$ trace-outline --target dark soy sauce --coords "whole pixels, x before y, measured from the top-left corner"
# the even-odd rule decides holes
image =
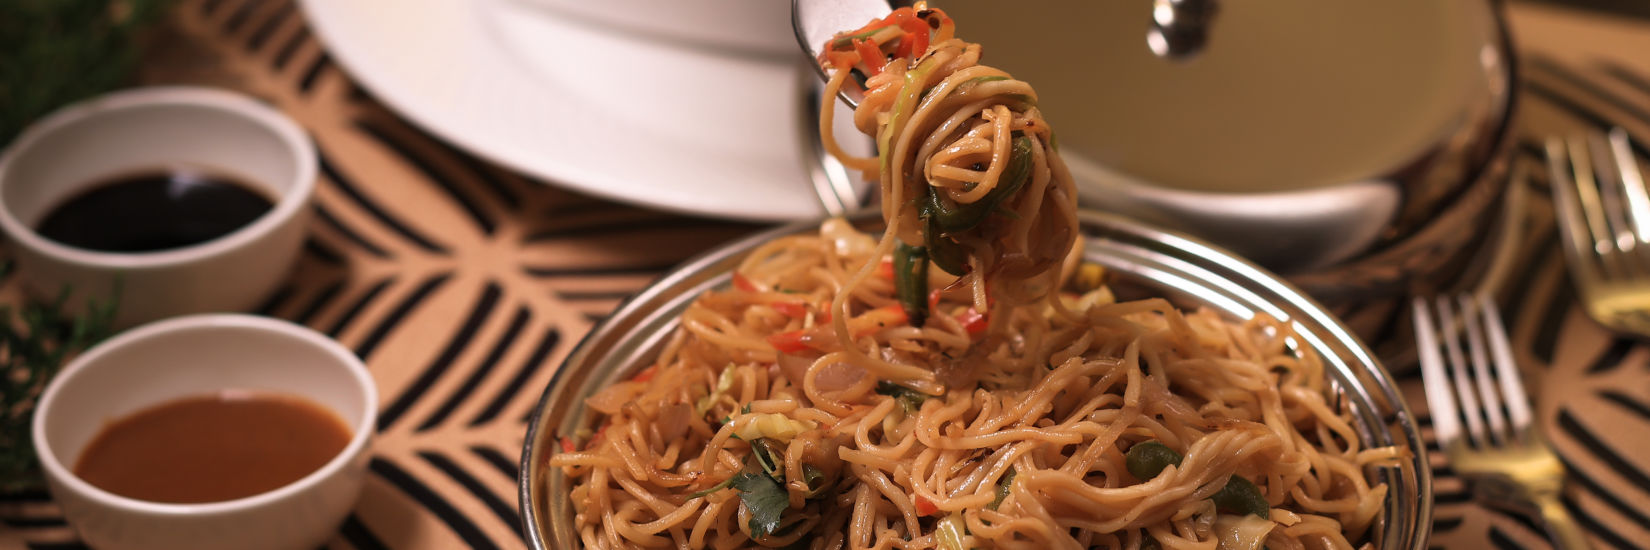
[[[104,252],[151,252],[191,246],[223,236],[251,223],[273,207],[273,201],[250,184],[207,171],[180,169],[155,169],[115,177],[80,192],[49,212],[36,229],[42,236],[69,246]]]

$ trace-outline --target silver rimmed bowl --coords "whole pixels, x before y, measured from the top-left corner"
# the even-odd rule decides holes
[[[1432,488],[1426,453],[1415,417],[1403,402],[1394,381],[1364,344],[1316,302],[1274,275],[1211,245],[1120,217],[1086,211],[1081,216],[1086,258],[1107,267],[1113,289],[1120,298],[1164,296],[1182,308],[1208,307],[1234,319],[1245,319],[1262,312],[1293,323],[1300,345],[1314,350],[1323,358],[1334,389],[1352,413],[1363,446],[1396,446],[1406,451],[1401,465],[1371,469],[1371,479],[1390,485],[1380,524],[1372,531],[1378,548],[1390,550],[1421,550],[1426,548],[1432,518]],[[679,314],[704,291],[729,285],[734,267],[754,248],[777,237],[817,231],[816,223],[800,223],[764,232],[732,243],[682,265],[625,304],[590,333],[565,360],[546,389],[529,426],[522,456],[519,496],[525,538],[534,550],[571,549],[579,547],[569,495],[570,485],[560,469],[546,466],[560,435],[592,426],[599,418],[584,407],[584,398],[617,381],[626,379],[650,363],[676,326]],[[860,217],[855,222],[864,230],[875,230],[882,223],[874,217]]]

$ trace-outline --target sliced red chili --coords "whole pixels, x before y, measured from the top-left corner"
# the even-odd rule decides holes
[[[741,273],[735,272],[732,276],[734,289],[735,288],[742,291],[753,292],[758,292],[761,290],[755,283],[751,281]]]
[[[989,324],[989,320],[987,316],[970,307],[965,311],[957,315],[956,318],[963,327],[970,337],[976,337],[983,333],[987,328]]]
[[[774,334],[767,337],[767,341],[777,350],[783,353],[796,353],[804,350],[808,347],[804,341],[804,330],[798,329]]]
[[[901,21],[899,25],[905,33],[901,38],[898,56],[907,58],[919,56],[926,52],[929,44],[929,26],[924,20],[913,18]]]
[[[861,62],[865,68],[868,76],[874,76],[880,73],[887,62],[887,58],[882,52],[876,43],[865,39],[854,40],[855,51],[861,56]]]
[[[656,365],[648,367],[633,377],[631,381],[640,382],[646,382],[652,379],[656,373]]]
[[[939,511],[937,505],[923,495],[916,495],[914,505],[919,516],[928,516],[933,515]]]
[[[808,313],[806,305],[800,302],[781,301],[771,303],[772,308],[785,316],[796,319],[804,319]]]

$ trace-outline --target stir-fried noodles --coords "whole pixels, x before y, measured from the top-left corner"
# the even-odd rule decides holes
[[[1246,549],[1353,548],[1377,519],[1387,488],[1367,481],[1364,467],[1398,458],[1395,448],[1362,449],[1348,414],[1333,403],[1322,363],[1308,351],[1292,348],[1289,325],[1264,316],[1236,323],[1211,312],[1181,312],[1162,299],[1118,302],[1102,283],[1102,271],[1071,254],[1077,235],[1071,184],[1029,86],[979,62],[979,47],[953,39],[951,21],[938,11],[904,9],[835,40],[822,62],[834,69],[833,89],[862,74],[867,92],[855,115],[862,129],[877,134],[880,157],[847,160],[880,176],[887,230],[879,239],[832,219],[816,234],[781,238],[756,249],[738,268],[732,287],[703,295],[681,315],[681,326],[652,366],[586,400],[602,418],[593,431],[565,435],[550,462],[571,479],[575,528],[585,548],[806,548]]]

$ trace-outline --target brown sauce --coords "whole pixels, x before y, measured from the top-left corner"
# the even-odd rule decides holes
[[[111,178],[73,196],[49,212],[36,229],[42,236],[66,245],[89,250],[124,253],[158,251],[195,245],[223,236],[252,223],[271,209],[275,203],[251,184],[205,170],[177,169],[173,170],[148,170]]]
[[[110,423],[93,439],[74,466],[75,474],[92,485],[119,495],[145,501],[169,503],[203,503],[230,500],[256,495],[290,484],[315,471],[339,454],[352,438],[351,429],[332,411],[300,397],[269,393],[228,391],[222,393],[182,398],[139,411]]]

